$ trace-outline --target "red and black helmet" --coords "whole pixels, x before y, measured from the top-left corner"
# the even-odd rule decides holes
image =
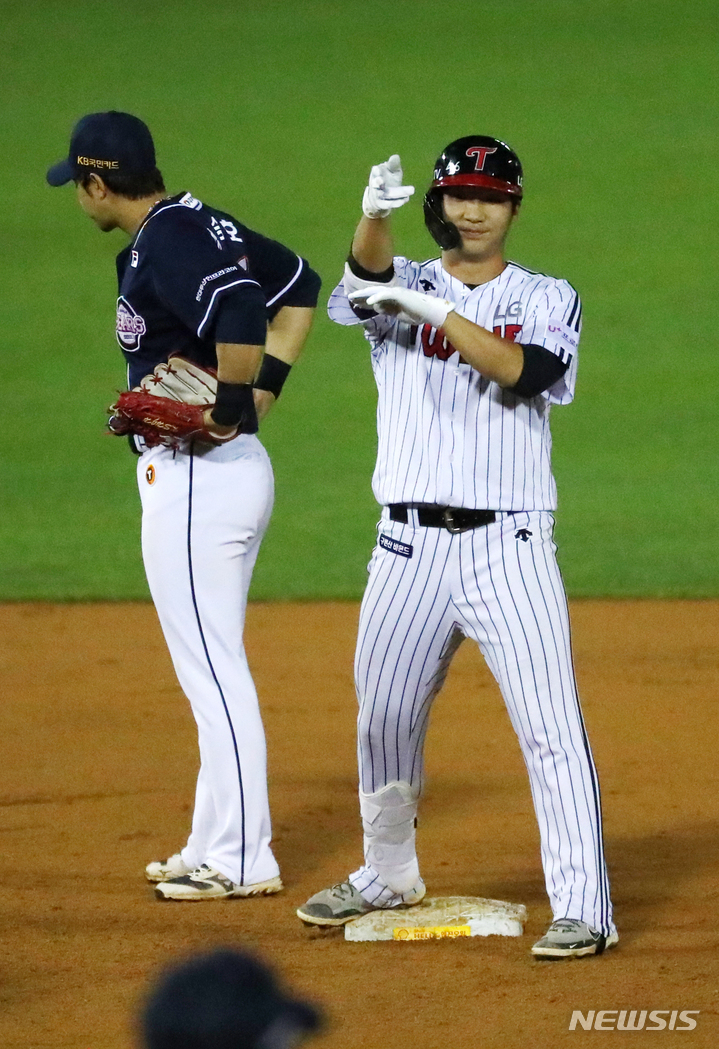
[[[425,224],[436,242],[446,251],[460,244],[460,235],[454,224],[447,222],[444,216],[441,199],[443,191],[454,186],[473,186],[493,190],[519,202],[523,195],[523,175],[521,162],[512,149],[503,141],[487,136],[466,136],[449,144],[436,161],[433,181],[424,198]]]

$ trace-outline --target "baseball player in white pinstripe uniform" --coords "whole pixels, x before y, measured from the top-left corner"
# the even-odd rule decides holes
[[[522,200],[522,169],[518,157],[504,142],[484,136],[470,136],[451,143],[438,160],[424,204],[426,226],[442,249],[440,257],[420,264],[395,255],[390,228],[391,212],[411,199],[397,155],[372,169],[344,278],[330,299],[329,314],[339,324],[364,326],[378,390],[378,453],[372,489],[383,508],[361,611],[355,668],[359,706],[358,749],[365,863],[346,880],[313,896],[297,913],[304,922],[337,926],[371,910],[418,904],[426,893],[415,852],[415,824],[423,773],[423,746],[432,702],[444,682],[452,656],[464,637],[476,640],[499,685],[526,762],[541,838],[542,860],[554,921],[531,951],[538,959],[596,955],[617,942],[604,857],[599,786],[576,691],[566,598],[555,556],[553,533],[556,490],[551,468],[550,407],[573,400],[582,307],[571,284],[506,261],[503,247]]]

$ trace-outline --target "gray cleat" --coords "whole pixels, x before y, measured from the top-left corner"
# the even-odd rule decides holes
[[[297,910],[297,916],[307,924],[327,926],[339,926],[370,912],[387,909],[396,909],[396,907],[389,908],[370,904],[348,880],[334,885],[330,888],[320,891],[309,899],[306,904]],[[412,906],[420,902],[424,896],[424,887],[422,882],[422,889],[415,892],[416,898],[409,901],[405,900],[397,906],[401,907]]]
[[[537,958],[550,960],[554,959],[575,958],[601,954],[606,949],[614,946],[618,941],[618,934],[615,932],[605,935],[593,929],[584,921],[572,919],[558,919],[551,924],[545,936],[535,943],[530,952]]]

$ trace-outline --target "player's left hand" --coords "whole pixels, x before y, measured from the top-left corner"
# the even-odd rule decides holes
[[[454,304],[444,299],[401,287],[376,284],[351,293],[348,297],[353,303],[361,308],[369,308],[389,315],[396,316],[398,320],[413,324],[428,324],[436,328],[442,327],[449,313],[455,309]]]
[[[210,436],[221,442],[235,436],[239,432],[237,426],[226,426],[218,425],[212,417],[212,412],[213,408],[208,408],[203,413],[203,420],[205,429]]]

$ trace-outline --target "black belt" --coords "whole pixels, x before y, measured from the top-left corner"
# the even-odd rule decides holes
[[[442,527],[453,533],[458,533],[492,524],[496,519],[496,512],[491,510],[468,509],[453,507],[445,507],[433,504],[390,504],[388,508],[391,520],[404,524],[408,523],[408,511],[412,509],[416,510],[419,525],[423,527]]]

